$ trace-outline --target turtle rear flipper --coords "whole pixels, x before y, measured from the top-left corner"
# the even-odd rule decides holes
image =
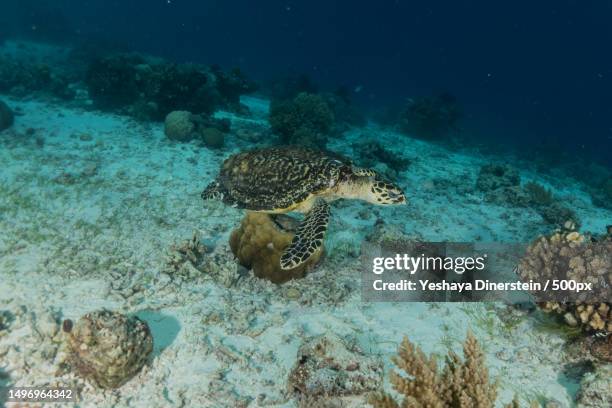
[[[285,270],[292,269],[307,261],[317,250],[321,248],[327,228],[330,211],[329,205],[323,200],[318,200],[311,209],[305,216],[290,244],[285,250],[281,257],[280,262],[281,268]]]

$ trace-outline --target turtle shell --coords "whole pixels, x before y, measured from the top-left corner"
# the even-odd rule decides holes
[[[296,205],[304,201],[312,194],[323,193],[331,187],[335,186],[341,177],[352,169],[350,165],[332,154],[299,147],[276,147],[253,150],[239,153],[231,156],[224,161],[217,180],[224,191],[224,200],[240,208],[256,211],[289,211]]]

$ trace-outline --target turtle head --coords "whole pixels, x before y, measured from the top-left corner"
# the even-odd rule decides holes
[[[393,183],[386,180],[376,172],[370,169],[353,168],[353,170],[339,189],[339,195],[343,197],[363,200],[373,204],[382,205],[395,205],[406,204],[406,198],[404,193],[400,187]]]
[[[373,204],[382,205],[391,205],[406,204],[406,198],[401,188],[395,184],[384,180],[381,178],[374,178],[370,180],[358,180],[357,183],[363,183],[363,187],[361,188],[362,194],[360,198]]]

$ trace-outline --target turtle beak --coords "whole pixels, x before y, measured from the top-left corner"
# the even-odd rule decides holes
[[[381,205],[405,205],[407,202],[404,192],[396,185],[387,181],[377,180],[372,185],[372,189],[373,197],[372,202]]]
[[[394,204],[401,205],[405,205],[407,204],[407,200],[403,191],[397,187],[393,190],[389,190],[388,194],[389,196],[390,201]]]

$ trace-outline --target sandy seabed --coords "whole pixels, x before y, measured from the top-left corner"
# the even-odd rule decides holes
[[[249,118],[231,117],[233,129],[223,150],[211,150],[193,143],[183,144],[167,141],[161,124],[142,124],[125,117],[62,106],[44,100],[19,100],[1,95],[18,113],[14,127],[0,134],[0,306],[16,318],[0,339],[0,380],[18,386],[72,385],[82,389],[80,407],[233,407],[250,406],[293,407],[296,403],[287,392],[287,378],[303,340],[312,336],[332,333],[385,363],[385,389],[390,390],[387,373],[393,367],[390,360],[404,334],[430,354],[460,349],[467,330],[471,328],[484,348],[491,376],[500,379],[500,402],[509,402],[516,393],[526,401],[543,396],[569,408],[578,384],[563,375],[565,339],[560,331],[547,330],[535,319],[496,303],[370,303],[361,301],[359,253],[360,243],[381,218],[389,230],[428,240],[526,242],[549,230],[535,211],[487,204],[473,189],[480,166],[492,160],[477,153],[456,152],[373,127],[349,131],[344,139],[334,139],[328,147],[351,156],[353,142],[365,134],[414,160],[409,169],[398,176],[397,182],[405,188],[411,204],[394,208],[374,208],[362,202],[340,202],[333,207],[325,261],[305,279],[278,286],[260,280],[237,267],[228,246],[228,235],[243,217],[240,211],[200,200],[200,191],[213,179],[222,160],[230,154],[254,145],[240,136],[236,130],[266,129],[266,100],[243,98],[254,114]],[[116,391],[100,391],[70,373],[58,373],[62,319],[75,319],[100,307],[138,315],[150,325],[155,341],[154,358],[136,377]],[[601,232],[612,212],[594,207],[580,185],[571,180],[556,180],[523,170],[521,177],[552,187],[581,217],[584,230]],[[173,248],[195,235],[210,251],[205,272],[172,269]]]

